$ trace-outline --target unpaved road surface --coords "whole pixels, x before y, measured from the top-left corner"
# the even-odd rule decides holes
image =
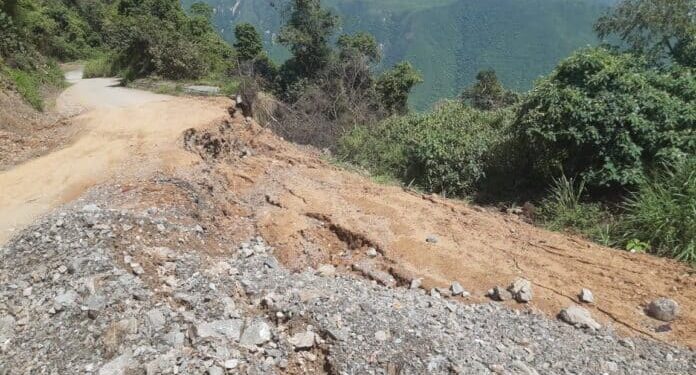
[[[0,373],[58,373],[307,374],[373,373],[388,374],[600,374],[696,374],[696,302],[695,269],[671,260],[607,249],[581,239],[535,228],[518,217],[393,186],[380,185],[363,176],[332,166],[319,152],[290,144],[253,122],[227,114],[228,100],[169,97],[115,87],[112,80],[77,80],[58,100],[60,110],[84,112],[72,120],[80,133],[65,147],[0,173]],[[485,295],[490,288],[508,285],[518,277],[531,281],[534,295],[530,303],[490,302]],[[667,324],[648,317],[643,311],[647,303],[658,297],[671,297],[681,305],[678,319]],[[585,307],[602,328],[577,329],[555,319],[561,309],[576,304]],[[580,304],[577,295],[583,287],[593,290],[595,304]],[[471,295],[450,296],[447,290],[455,280]],[[423,281],[420,287],[409,288],[414,279]]]
[[[15,231],[29,224],[40,215],[77,197],[88,188],[112,180],[117,180],[149,173],[154,170],[185,164],[185,155],[177,144],[177,140],[185,129],[201,124],[206,124],[224,115],[224,106],[218,103],[171,97],[117,87],[117,81],[113,79],[78,80],[57,99],[57,110],[65,112],[85,111],[85,113],[73,119],[74,125],[81,129],[80,134],[74,138],[72,143],[63,148],[0,173],[0,244],[7,240]]]

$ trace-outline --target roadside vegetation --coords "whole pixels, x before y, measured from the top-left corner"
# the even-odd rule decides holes
[[[378,174],[388,174],[408,185],[450,196],[468,196],[481,203],[507,205],[534,204],[533,221],[550,229],[576,233],[603,244],[637,252],[651,252],[692,263],[696,262],[696,89],[696,22],[689,12],[689,1],[625,0],[598,21],[596,28],[599,35],[620,42],[619,46],[606,45],[579,50],[561,62],[551,74],[537,82],[530,92],[518,94],[504,88],[492,70],[481,71],[475,84],[464,90],[459,102],[445,102],[429,113],[392,117],[375,125],[355,126],[340,139],[337,153],[342,161],[357,164]]]

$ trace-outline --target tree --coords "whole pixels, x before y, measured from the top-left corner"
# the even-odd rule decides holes
[[[617,6],[601,17],[595,25],[595,30],[602,39],[613,35],[617,36],[633,50],[639,53],[644,54],[655,61],[674,56],[676,45],[686,39],[692,39],[696,29],[696,8],[693,0],[623,0]]]
[[[540,82],[523,102],[514,125],[515,132],[521,137],[518,143],[527,147],[531,165],[546,178],[561,171],[570,176],[580,176],[586,181],[588,188],[617,190],[635,187],[649,171],[688,155],[696,155],[696,143],[694,139],[694,125],[696,121],[696,83],[691,69],[676,66],[667,71],[655,70],[643,59],[631,54],[619,54],[603,48],[581,50],[559,64],[551,76]]]
[[[387,111],[392,114],[396,113],[401,114],[408,112],[408,107],[407,105],[409,93],[415,85],[422,82],[422,78],[409,62],[402,62],[393,67],[392,69],[384,73],[378,80],[376,84],[376,89],[380,96],[382,103]]]
[[[235,26],[235,35],[236,41],[233,45],[237,51],[240,60],[245,61],[251,60],[257,57],[263,50],[263,43],[260,35],[254,26],[249,23],[240,23]]]
[[[342,35],[338,38],[337,45],[339,49],[339,55],[342,60],[348,60],[355,57],[362,59],[371,64],[379,62],[381,58],[379,48],[375,39],[370,33],[361,32],[354,35]]]
[[[299,79],[311,79],[324,70],[330,61],[332,50],[329,44],[330,39],[338,25],[338,18],[331,12],[322,8],[320,0],[293,0],[290,5],[290,16],[287,22],[282,28],[278,37],[280,43],[290,48],[294,58],[287,62],[285,68],[286,74],[295,74],[289,81],[295,81]]]
[[[512,92],[505,89],[498,79],[494,70],[490,69],[481,71],[476,76],[477,82],[463,92],[461,96],[463,101],[478,109],[485,110],[492,110],[502,108],[514,104],[517,100],[517,96]]]
[[[202,2],[194,2],[190,7],[190,15],[194,17],[201,17],[211,22],[214,12],[213,8],[209,4]]]

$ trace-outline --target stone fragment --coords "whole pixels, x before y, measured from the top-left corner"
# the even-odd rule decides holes
[[[438,241],[439,241],[437,237],[433,235],[426,237],[426,242],[434,244],[434,243],[438,243]]]
[[[532,286],[531,282],[525,279],[517,278],[508,288],[508,290],[516,301],[522,303],[526,303],[532,300],[533,295],[532,292]]]
[[[410,289],[417,289],[421,287],[422,283],[422,278],[414,278],[413,280],[412,278],[410,285]]]
[[[396,281],[394,277],[390,274],[377,268],[375,264],[371,260],[365,259],[361,261],[353,264],[353,269],[361,273],[365,276],[379,283],[388,287],[396,287]]]
[[[260,321],[255,321],[248,325],[244,330],[241,336],[240,343],[243,345],[250,346],[261,345],[267,342],[271,339],[271,333],[269,325],[267,323]]]
[[[239,361],[236,359],[229,359],[224,362],[224,366],[227,370],[231,370],[237,368],[238,364],[239,366]]]
[[[211,322],[201,323],[195,326],[198,337],[205,338],[226,338],[230,340],[239,340],[241,335],[242,321],[238,319],[228,319],[226,320],[219,320]]]
[[[646,314],[651,317],[655,319],[667,322],[673,321],[677,318],[679,311],[679,307],[677,302],[671,299],[667,298],[659,298],[649,303],[645,310]]]
[[[585,328],[598,329],[602,326],[591,317],[591,313],[586,309],[577,305],[573,305],[560,311],[559,318],[563,321],[579,328]]]
[[[451,284],[450,289],[452,296],[466,296],[470,294],[462,287],[460,283],[455,281]]]
[[[222,375],[224,374],[224,370],[220,367],[216,366],[212,366],[207,369],[207,374],[210,375]]]
[[[315,344],[316,340],[315,333],[310,331],[305,331],[307,332],[302,332],[294,334],[288,341],[292,344],[295,349],[308,349],[312,348]]]
[[[580,301],[584,303],[594,303],[594,299],[593,294],[589,289],[585,288],[583,288],[578,296]]]
[[[160,330],[165,324],[166,322],[164,315],[161,311],[160,309],[153,309],[147,312],[147,317],[150,324],[152,328],[156,331]]]
[[[367,250],[366,255],[373,258],[378,256],[379,255],[377,251],[374,247],[369,247]]]
[[[321,276],[327,277],[331,277],[335,275],[336,271],[336,270],[334,266],[330,264],[323,264],[318,267],[318,271]]]
[[[387,340],[388,338],[388,334],[384,331],[380,330],[375,333],[375,339],[378,341],[382,342]]]
[[[511,300],[513,297],[511,293],[507,290],[499,286],[497,286],[492,289],[488,291],[487,295],[492,299],[496,301],[504,301]]]

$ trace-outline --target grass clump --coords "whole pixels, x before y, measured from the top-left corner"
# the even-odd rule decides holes
[[[625,212],[622,218],[621,228],[623,237],[627,244],[641,242],[649,245],[648,251],[661,255],[669,256],[690,263],[696,263],[696,157],[691,157],[640,183],[638,190],[627,200],[624,208]]]

